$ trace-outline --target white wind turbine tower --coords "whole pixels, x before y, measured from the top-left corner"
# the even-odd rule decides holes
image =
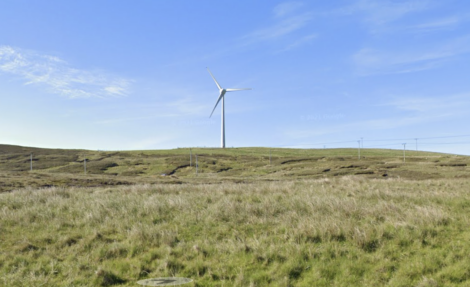
[[[230,92],[244,90],[251,90],[251,88],[231,89],[225,89],[221,87],[209,69],[208,67],[207,69],[215,82],[219,90],[219,96],[210,116],[211,117],[215,109],[220,101],[222,101],[221,106],[221,111],[222,109],[221,116],[221,148],[225,148],[225,114],[224,101],[224,97],[226,92]]]

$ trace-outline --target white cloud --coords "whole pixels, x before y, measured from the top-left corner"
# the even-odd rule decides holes
[[[325,138],[329,135],[344,135],[351,131],[365,131],[372,133],[375,131],[383,132],[405,127],[410,128],[417,126],[422,126],[432,127],[433,123],[439,123],[444,121],[463,122],[468,118],[468,111],[470,108],[470,92],[458,94],[444,94],[432,97],[418,96],[402,96],[377,106],[385,113],[393,112],[393,116],[377,116],[369,119],[356,121],[350,119],[346,122],[331,122],[328,124],[315,126],[315,128],[305,127],[291,128],[284,130],[284,135],[293,141],[321,137]],[[429,129],[425,128],[426,132]]]
[[[283,17],[296,11],[301,7],[303,6],[303,3],[299,2],[283,2],[285,3],[278,4],[273,10],[274,15],[277,17]]]
[[[70,98],[112,97],[117,96],[124,96],[129,94],[129,87],[132,80],[112,76],[102,72],[81,70],[70,67],[67,62],[59,58],[47,55],[43,55],[32,51],[27,51],[7,46],[0,46],[0,72],[17,76],[24,81],[26,85],[33,85],[44,86],[49,91]]]
[[[313,35],[308,35],[301,38],[288,45],[287,47],[279,51],[280,52],[285,52],[299,47],[310,43],[315,39],[317,38],[317,35],[315,34],[311,34]]]
[[[190,62],[201,61],[205,62],[217,58],[221,58],[231,54],[243,52],[258,45],[267,43],[272,44],[275,42],[280,45],[274,49],[274,54],[278,48],[277,53],[282,52],[278,47],[284,47],[290,45],[283,42],[285,40],[290,41],[289,36],[297,32],[295,37],[303,39],[301,35],[311,33],[311,31],[306,33],[300,30],[307,27],[309,23],[313,20],[315,15],[319,15],[319,13],[314,13],[311,11],[299,10],[304,4],[300,2],[285,2],[274,7],[272,11],[271,23],[256,28],[238,37],[233,41],[229,42],[219,42],[217,49],[212,50],[213,44],[211,44],[211,48],[204,48],[210,51],[202,56],[195,58],[191,56],[191,59],[183,59],[173,63],[169,66],[178,65],[185,65]],[[299,46],[312,39],[305,39],[304,43],[298,43]],[[287,50],[294,48],[294,46],[284,49]],[[264,17],[262,14],[260,17]]]
[[[120,81],[114,83],[110,83],[114,85],[110,86],[104,87],[104,91],[110,95],[125,96],[127,91],[126,92],[125,86],[128,85],[124,82]]]
[[[247,35],[242,38],[245,42],[245,44],[251,44],[264,41],[277,39],[295,32],[306,26],[313,18],[313,13],[302,11],[299,13],[299,8],[303,6],[303,3],[299,2],[286,2],[279,4],[273,8],[274,19],[274,23],[270,26],[258,29]]]
[[[430,32],[439,30],[443,30],[452,29],[456,27],[461,23],[461,19],[457,16],[453,16],[451,17],[439,19],[424,23],[416,25],[411,26],[406,28],[406,31],[413,32]]]
[[[396,99],[386,104],[387,105],[395,108],[401,110],[424,114],[424,113],[431,114],[435,114],[439,113],[444,114],[458,116],[458,115],[467,114],[468,109],[470,106],[470,93],[466,93],[462,94],[454,95],[450,95],[443,97],[407,97]]]
[[[425,47],[426,51],[421,50],[405,51],[385,51],[369,48],[364,48],[357,52],[353,57],[353,61],[360,75],[383,74],[390,74],[407,73],[425,70],[432,69],[441,65],[452,58],[456,56],[470,52],[470,36],[465,36],[460,38],[454,39],[446,43],[436,47]]]
[[[414,12],[422,11],[430,7],[430,2],[423,0],[395,1],[389,0],[359,0],[351,6],[346,8],[341,12],[349,14],[362,13],[365,15],[365,20],[374,24],[379,25],[394,21]]]
[[[108,125],[113,125],[137,121],[147,121],[162,117],[169,117],[174,116],[176,115],[166,114],[159,114],[157,115],[148,116],[132,117],[111,118],[96,121],[95,124]]]
[[[126,110],[133,111],[138,111],[133,113],[129,112],[114,113],[115,116],[111,118],[105,118],[95,121],[95,124],[106,125],[114,125],[132,122],[147,122],[151,120],[157,120],[160,122],[171,123],[175,123],[197,119],[209,119],[210,112],[213,104],[215,103],[216,97],[210,102],[204,102],[202,99],[210,93],[196,92],[176,87],[172,88],[164,87],[158,87],[159,95],[152,99],[152,103],[148,103],[144,105],[138,104],[139,105],[126,106]],[[217,95],[215,91],[213,95]]]
[[[393,74],[408,73],[432,69],[438,65],[440,59],[445,58],[446,55],[441,54],[441,55],[434,54],[434,57],[426,57],[420,53],[404,52],[400,53],[395,51],[391,52],[378,50],[379,49],[364,48],[359,51],[353,56],[353,60],[360,75],[365,76],[376,74]]]
[[[291,128],[284,130],[283,134],[288,138],[294,141],[313,138],[324,137],[328,135],[341,135],[344,139],[343,135],[353,131],[365,131],[369,132],[378,131],[382,132],[404,127],[408,127],[422,124],[426,124],[438,122],[445,120],[452,119],[455,115],[449,112],[442,112],[440,113],[421,113],[412,115],[381,118],[376,118],[368,120],[347,122],[348,123],[341,123],[312,128],[301,128],[293,129]]]
[[[293,16],[282,20],[269,27],[257,30],[245,37],[247,39],[251,42],[257,42],[267,40],[276,39],[294,32],[302,28],[308,24],[312,20],[313,16],[311,13],[304,13],[304,14]]]

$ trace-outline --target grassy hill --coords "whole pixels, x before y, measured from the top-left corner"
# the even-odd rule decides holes
[[[439,286],[470,286],[470,240],[469,157],[444,154],[408,151],[403,163],[403,151],[364,149],[360,160],[355,149],[336,149],[312,150],[255,148],[225,149],[192,149],[193,158],[191,166],[189,149],[113,152],[73,150],[38,149],[13,146],[0,146],[0,238],[0,286],[136,286],[138,280],[159,277],[190,277],[194,282],[183,286]],[[34,155],[33,172],[29,171],[31,151]],[[198,157],[198,175],[194,166],[196,153]],[[86,176],[83,164],[84,157],[88,159]]]
[[[0,192],[26,187],[74,186],[92,187],[115,185],[126,185],[140,183],[189,183],[244,182],[310,178],[310,179],[351,175],[357,175],[369,178],[395,178],[418,179],[447,178],[468,178],[469,157],[453,155],[414,151],[406,151],[406,162],[403,162],[403,150],[363,149],[359,160],[357,149],[302,149],[236,148],[221,149],[201,148],[165,150],[112,152],[81,150],[47,149],[0,145]],[[33,172],[30,171],[30,153],[33,153]],[[85,157],[87,174],[84,174],[84,161]],[[196,175],[196,154],[198,166]]]

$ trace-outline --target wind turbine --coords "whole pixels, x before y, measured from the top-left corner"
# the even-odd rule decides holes
[[[225,148],[225,116],[224,97],[226,92],[240,91],[243,90],[251,90],[251,88],[230,89],[225,89],[221,87],[209,69],[210,68],[206,68],[215,82],[219,90],[219,96],[210,116],[211,117],[215,109],[220,101],[222,101],[221,106],[222,111],[221,116],[221,148]]]

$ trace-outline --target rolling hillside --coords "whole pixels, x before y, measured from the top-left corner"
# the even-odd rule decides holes
[[[397,178],[414,179],[465,178],[469,177],[470,157],[463,156],[415,151],[407,151],[404,163],[403,150],[362,149],[360,160],[357,149],[307,149],[231,148],[225,149],[207,148],[137,151],[112,152],[81,150],[45,149],[5,145],[0,145],[0,191],[9,191],[20,188],[29,187],[73,186],[86,187],[125,185],[140,183],[204,183],[270,181],[290,179],[336,177],[354,175],[369,178]],[[33,171],[30,171],[31,153],[33,154]],[[87,159],[85,175],[84,159]],[[198,164],[196,171],[196,155]]]

